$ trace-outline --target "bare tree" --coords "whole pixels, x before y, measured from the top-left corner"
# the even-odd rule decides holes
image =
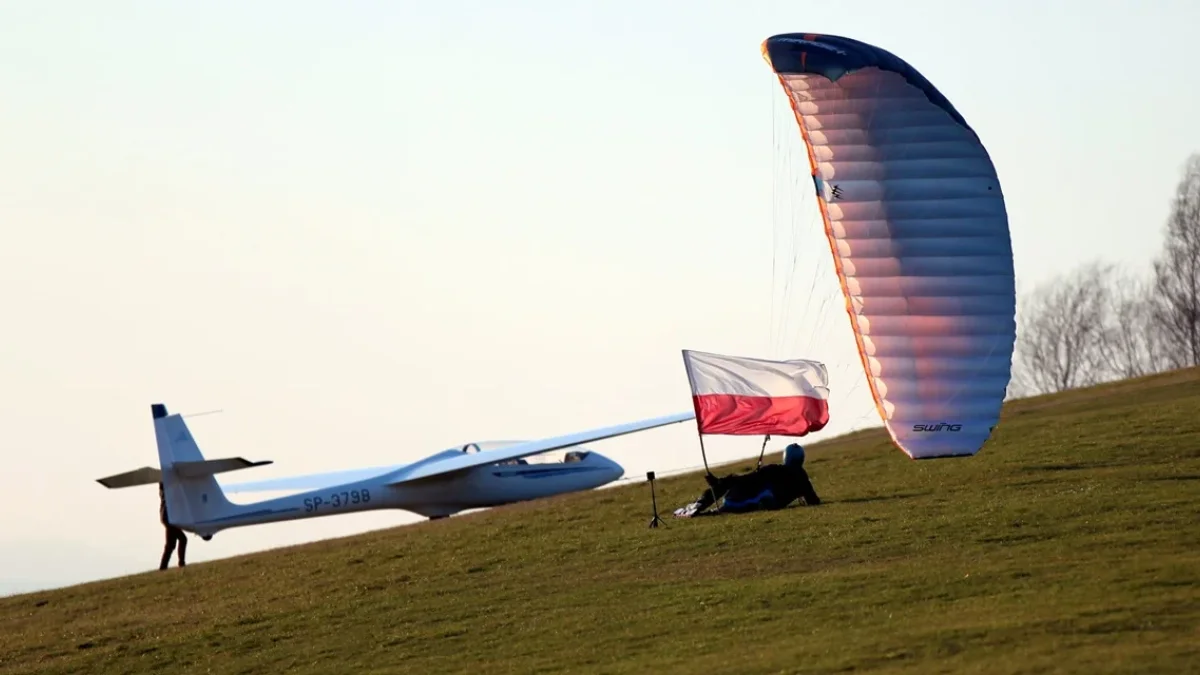
[[[1154,317],[1164,333],[1170,347],[1172,364],[1177,367],[1200,365],[1200,154],[1193,154],[1188,160],[1183,176],[1178,185],[1166,229],[1162,252],[1154,264],[1155,290]]]
[[[1098,383],[1105,378],[1105,347],[1108,336],[1107,312],[1111,306],[1109,280],[1113,274],[1111,266],[1100,263],[1089,263],[1071,274],[1058,277],[1040,286],[1024,299],[1018,310],[1017,362],[1013,379],[1015,388],[1025,389],[1025,393],[1050,393]],[[1010,385],[1010,395],[1016,393]]]
[[[1200,152],[1191,156],[1176,191],[1161,250],[1149,279],[1143,279],[1108,264],[1093,262],[1039,286],[1020,300],[1018,311],[1018,336],[1008,398],[1061,391],[1111,380],[1142,376],[1172,368],[1200,365]]]
[[[1004,400],[1008,401],[1035,395],[1039,393],[1028,381],[1027,369],[1023,367],[1023,365],[1019,357],[1019,353],[1015,353],[1011,371],[1010,381],[1006,389]]]
[[[1124,379],[1148,375],[1168,369],[1173,365],[1166,336],[1160,328],[1155,315],[1155,279],[1148,280],[1109,266],[1102,282],[1106,288],[1105,297],[1108,304],[1104,309],[1105,336],[1099,345],[1105,379]]]
[[[1017,399],[1035,395],[1039,393],[1029,380],[1028,370],[1023,359],[1020,337],[1022,329],[1023,311],[1025,307],[1025,296],[1023,279],[1017,277],[1015,281],[1015,289],[1017,297],[1017,342],[1014,347],[1010,372],[1010,380],[1005,393],[1005,401]]]

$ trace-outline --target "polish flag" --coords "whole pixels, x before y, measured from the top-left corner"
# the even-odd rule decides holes
[[[683,354],[692,394],[700,434],[801,436],[822,429],[829,421],[828,400],[828,376],[826,367],[820,362],[808,360],[775,361],[722,355],[685,350]]]

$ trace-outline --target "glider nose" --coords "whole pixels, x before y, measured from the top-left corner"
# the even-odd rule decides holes
[[[624,468],[617,462],[607,457],[599,456],[601,463],[605,470],[606,482],[611,482],[620,479],[624,474]]]

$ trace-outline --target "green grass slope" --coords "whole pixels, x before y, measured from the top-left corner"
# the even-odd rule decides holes
[[[645,484],[506,507],[470,516],[0,600],[0,673],[546,673],[1035,673],[1200,673],[1200,371],[1192,370],[1011,404],[990,445],[975,458],[913,462],[894,449],[880,432],[862,433],[810,448],[809,469],[826,505],[764,514],[695,519],[648,530],[649,500]],[[659,482],[662,512],[690,500],[704,485],[699,474]]]

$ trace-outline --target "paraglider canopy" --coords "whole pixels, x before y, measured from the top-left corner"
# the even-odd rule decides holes
[[[980,138],[945,96],[912,66],[884,49],[845,37],[798,33],[772,36],[761,49],[787,95],[806,148],[815,192],[853,335],[876,408],[896,445],[914,459],[977,454],[997,423],[1009,381],[1016,329],[1014,268],[1006,205],[996,170]]]

